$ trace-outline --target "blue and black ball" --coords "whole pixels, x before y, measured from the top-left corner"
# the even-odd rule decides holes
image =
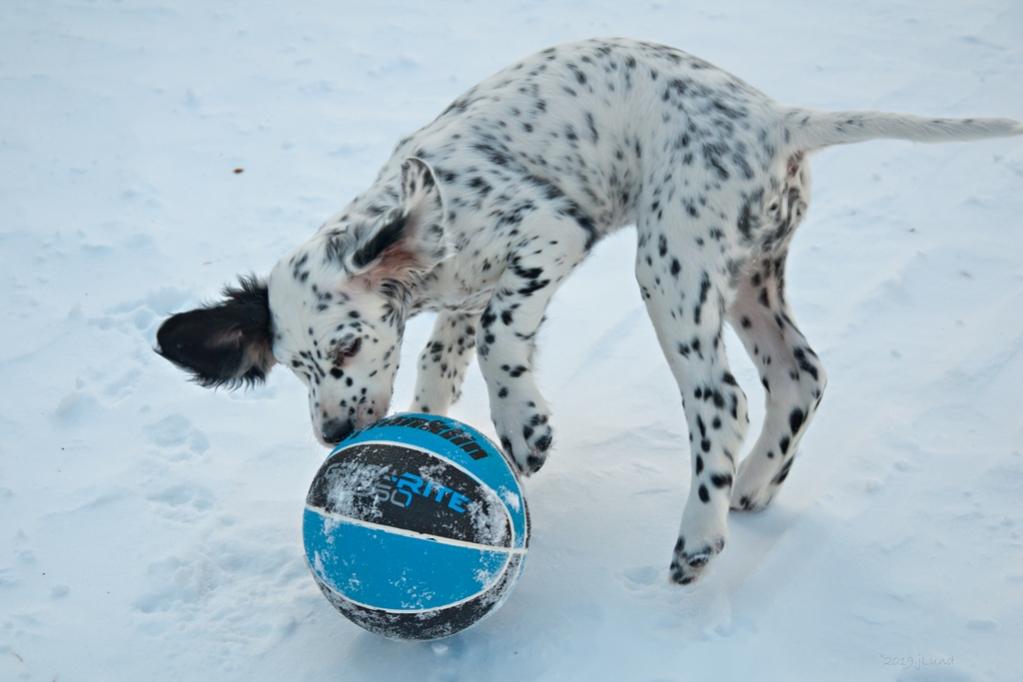
[[[337,446],[317,473],[307,496],[303,530],[307,561],[319,587],[330,602],[350,620],[372,632],[398,639],[434,639],[460,632],[499,607],[510,592],[522,568],[528,544],[528,511],[517,477],[500,450],[479,432],[455,420],[426,414],[398,414],[364,429]]]

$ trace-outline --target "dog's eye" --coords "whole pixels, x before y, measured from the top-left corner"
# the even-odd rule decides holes
[[[349,359],[357,354],[360,350],[362,341],[361,337],[357,337],[343,342],[339,344],[335,352],[334,361],[336,365],[342,365]]]

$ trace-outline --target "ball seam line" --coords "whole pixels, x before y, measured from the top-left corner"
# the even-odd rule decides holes
[[[505,547],[485,544],[433,535],[402,528],[372,522],[329,511],[321,507],[306,505],[307,510],[327,518],[351,524],[407,537],[467,548],[511,554],[526,554],[528,550],[524,547]]]

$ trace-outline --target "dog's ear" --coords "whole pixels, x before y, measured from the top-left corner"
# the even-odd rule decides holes
[[[242,277],[238,286],[224,288],[224,299],[218,303],[175,315],[166,320],[157,331],[158,354],[190,373],[197,382],[208,387],[251,385],[262,381],[275,362],[272,353],[272,328],[266,284],[253,277]]]
[[[384,274],[396,275],[409,270],[428,270],[453,254],[444,222],[444,209],[441,193],[432,170],[425,161],[412,156],[401,165],[402,193],[400,206],[385,214],[377,225],[355,248],[351,257],[351,263],[356,273],[379,269]]]

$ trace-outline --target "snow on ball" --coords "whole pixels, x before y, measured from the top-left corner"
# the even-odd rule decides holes
[[[426,414],[399,414],[381,421],[337,445],[316,475],[307,496],[303,527],[306,558],[316,582],[329,601],[350,620],[368,630],[391,638],[425,640],[448,636],[469,627],[497,609],[511,591],[522,567],[528,544],[528,511],[517,477],[500,450],[479,432],[455,420]]]

